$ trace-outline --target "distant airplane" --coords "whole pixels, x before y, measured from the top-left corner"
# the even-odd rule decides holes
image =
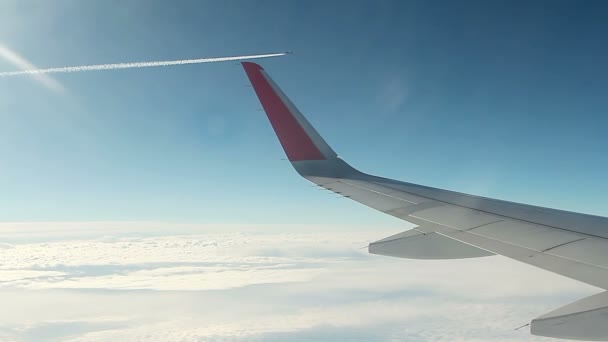
[[[528,205],[454,192],[370,175],[356,170],[339,157],[310,124],[261,66],[250,62],[242,62],[244,69],[290,162],[299,174],[313,183],[372,208],[415,224],[416,228],[377,241],[368,245],[369,253],[396,257],[420,259],[452,259],[482,257],[499,254],[604,289],[608,289],[608,218]],[[531,334],[558,338],[587,340],[608,340],[608,292],[602,292],[570,304],[532,320],[530,326]]]

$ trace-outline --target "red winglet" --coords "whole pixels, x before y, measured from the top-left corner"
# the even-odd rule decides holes
[[[280,96],[262,72],[264,70],[260,65],[250,62],[242,62],[244,69],[265,111],[278,138],[290,161],[311,160],[324,160],[326,158],[309,136],[291,112]]]

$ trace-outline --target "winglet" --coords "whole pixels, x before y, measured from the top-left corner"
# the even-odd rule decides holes
[[[289,160],[293,162],[299,161],[336,159],[337,155],[322,138],[275,83],[260,65],[250,62],[242,62],[243,67],[254,89]]]

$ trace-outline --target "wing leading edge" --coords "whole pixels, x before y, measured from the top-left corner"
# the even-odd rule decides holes
[[[303,177],[319,186],[377,210],[415,224],[417,228],[369,244],[369,253],[399,257],[429,259],[471,258],[498,254],[608,290],[608,218],[534,206],[476,196],[378,177],[360,172],[341,159],[337,155],[274,82],[262,67],[254,63],[242,62],[243,66],[280,142],[295,170]],[[597,296],[601,301],[584,299],[539,317],[531,322],[531,332],[537,335],[586,340],[608,340],[608,298],[606,292]]]

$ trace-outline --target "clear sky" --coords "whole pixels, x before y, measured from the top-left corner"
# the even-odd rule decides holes
[[[0,4],[0,44],[40,67],[295,51],[295,55],[259,61],[340,155],[356,167],[370,173],[475,194],[608,216],[605,169],[608,164],[607,110],[608,46],[605,1],[333,1],[64,1],[6,1]],[[75,221],[140,220],[206,223],[292,223],[397,225],[401,222],[312,188],[291,169],[279,145],[241,68],[234,62],[212,64],[57,75],[42,81],[28,77],[0,79],[0,221]],[[14,70],[19,67],[6,58],[0,60],[0,71]]]

